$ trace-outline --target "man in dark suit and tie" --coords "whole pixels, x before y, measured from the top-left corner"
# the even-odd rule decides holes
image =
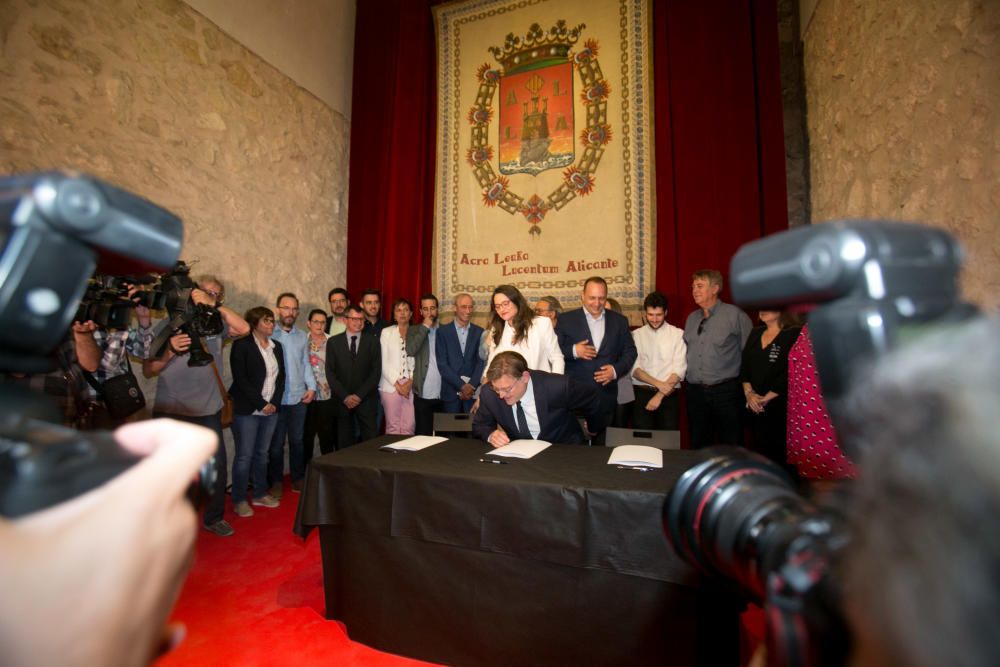
[[[487,380],[480,393],[480,404],[473,421],[473,434],[495,447],[501,447],[516,439],[538,439],[553,443],[574,444],[586,442],[575,412],[584,414],[589,431],[604,430],[607,418],[598,389],[593,383],[585,384],[568,376],[527,369],[527,361],[518,352],[508,351],[497,354],[487,371]]]
[[[583,307],[562,314],[558,319],[556,331],[566,363],[565,370],[566,374],[580,381],[599,387],[608,423],[613,415],[617,404],[617,378],[629,376],[637,357],[637,352],[629,328],[628,320],[622,315],[606,309],[607,293],[607,283],[602,277],[594,276],[585,281],[581,299]],[[595,440],[595,444],[604,444],[604,434],[602,430]]]
[[[359,426],[361,442],[376,437],[378,429],[376,420],[378,397],[377,387],[381,374],[381,356],[379,340],[374,336],[362,335],[365,320],[364,313],[359,306],[351,305],[346,310],[346,331],[327,340],[326,359],[326,372],[332,395],[331,400],[338,401],[337,412],[338,448],[355,444],[355,419]]]
[[[436,339],[436,358],[442,381],[441,397],[444,411],[450,413],[460,413],[469,412],[473,403],[473,395],[483,373],[484,360],[478,355],[479,343],[483,332],[482,328],[469,321],[473,310],[473,298],[465,293],[455,296],[455,319],[450,323],[439,327]]]

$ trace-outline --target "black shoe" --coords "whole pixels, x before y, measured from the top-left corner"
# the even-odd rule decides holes
[[[204,525],[205,529],[219,536],[224,537],[232,536],[235,531],[227,521],[223,520],[220,520],[210,525]]]

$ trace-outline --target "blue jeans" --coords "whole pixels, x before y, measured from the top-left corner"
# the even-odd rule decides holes
[[[304,476],[303,450],[304,428],[308,405],[300,402],[293,405],[280,405],[277,414],[277,423],[270,443],[269,454],[269,461],[267,467],[267,481],[269,487],[282,481],[284,470],[284,444],[287,436],[289,445],[289,460],[292,481],[300,481]]]
[[[232,498],[234,504],[247,501],[247,488],[251,473],[254,490],[254,498],[260,498],[267,494],[269,487],[267,477],[270,444],[278,419],[277,413],[268,416],[252,415],[234,415],[232,430],[235,446],[235,457],[232,473]]]
[[[218,440],[217,450],[214,459],[216,474],[216,479],[214,487],[203,516],[203,525],[209,526],[223,519],[225,502],[225,490],[227,486],[227,454],[222,434],[221,419],[221,411],[211,415],[199,416],[188,416],[172,414],[160,411],[153,410],[153,418],[170,418],[185,422],[207,427],[216,433]]]

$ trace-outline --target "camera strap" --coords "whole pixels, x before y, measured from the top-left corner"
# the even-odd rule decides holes
[[[213,360],[211,364],[223,402],[223,406],[221,412],[221,423],[223,428],[229,427],[233,421],[233,403],[231,397],[225,389],[213,355]],[[203,348],[206,347],[202,342]]]
[[[97,380],[92,373],[80,367],[81,374],[87,382],[95,391],[100,400],[105,400],[105,392],[104,385]],[[127,350],[123,350],[125,357],[127,373],[134,376],[131,366]]]

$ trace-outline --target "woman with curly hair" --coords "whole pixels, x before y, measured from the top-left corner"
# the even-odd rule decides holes
[[[565,362],[550,318],[542,316],[534,316],[533,311],[520,291],[512,285],[501,285],[495,288],[492,297],[493,311],[487,330],[489,354],[484,368],[488,368],[494,357],[499,353],[505,351],[514,351],[519,353],[525,358],[529,369],[546,371],[560,374],[564,373]]]

